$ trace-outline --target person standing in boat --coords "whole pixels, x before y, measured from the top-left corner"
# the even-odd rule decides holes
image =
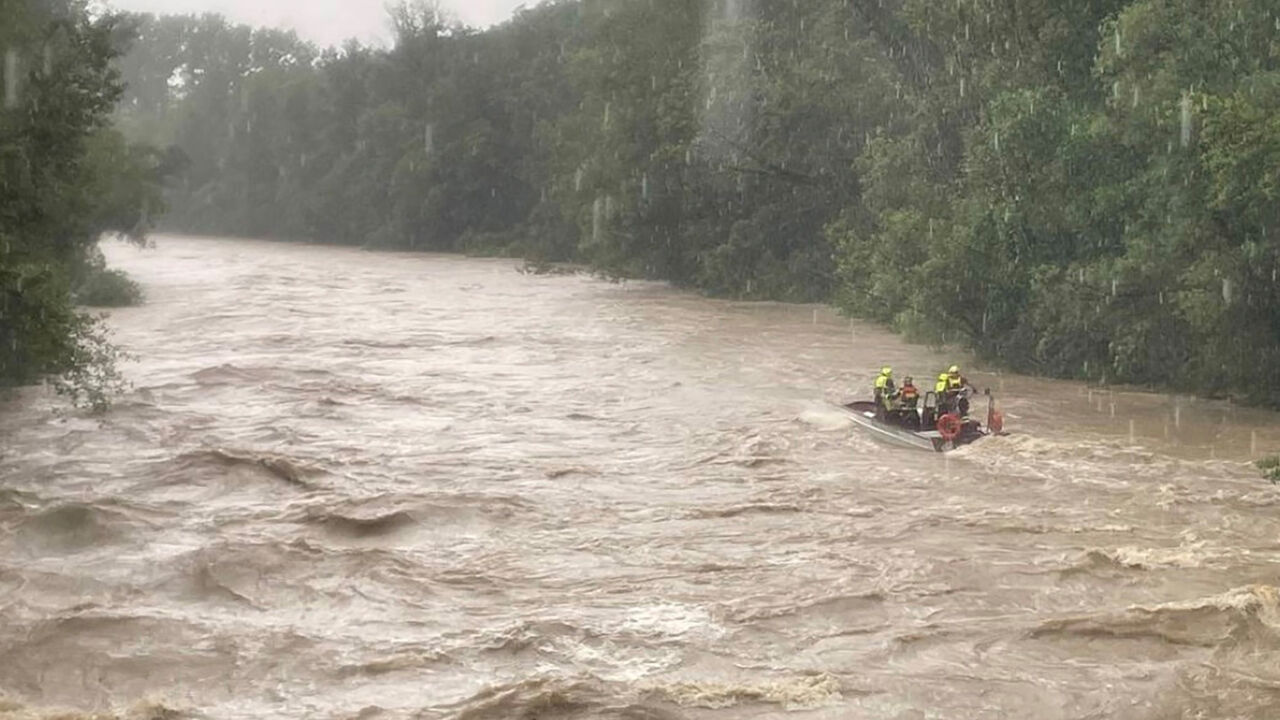
[[[892,368],[884,365],[874,384],[873,397],[877,407],[877,416],[884,419],[893,408],[899,394],[892,376]]]
[[[899,391],[899,404],[900,410],[904,415],[903,421],[910,429],[920,429],[920,416],[917,411],[920,397],[919,390],[915,385],[911,376],[906,376]]]
[[[962,418],[967,418],[969,410],[969,394],[974,390],[967,378],[963,376],[959,365],[952,365],[946,372],[940,375],[936,390],[947,412],[955,412]]]
[[[899,391],[902,407],[908,410],[916,410],[920,396],[918,388],[914,385],[912,376],[908,376],[904,378],[903,384]]]
[[[950,411],[947,405],[947,395],[949,380],[949,373],[943,372],[938,377],[934,389],[935,395],[937,399],[939,408],[939,414]]]

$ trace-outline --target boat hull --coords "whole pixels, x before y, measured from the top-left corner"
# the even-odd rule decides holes
[[[937,430],[915,431],[882,421],[876,418],[875,404],[871,402],[856,402],[847,404],[836,404],[855,424],[866,430],[876,438],[902,446],[934,452],[944,452],[985,437],[987,433],[980,429],[968,429],[953,441],[945,440]]]

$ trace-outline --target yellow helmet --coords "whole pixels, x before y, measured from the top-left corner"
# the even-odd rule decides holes
[[[949,368],[948,373],[952,375],[956,375],[960,373],[960,367],[957,365],[953,365]]]
[[[884,366],[881,370],[881,375],[888,376],[892,374],[892,368],[889,366]]]

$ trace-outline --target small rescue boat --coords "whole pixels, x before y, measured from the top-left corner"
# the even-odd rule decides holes
[[[920,407],[895,411],[891,413],[878,412],[877,404],[872,401],[860,401],[835,405],[845,412],[855,424],[871,432],[875,437],[909,447],[936,452],[943,452],[975,442],[991,435],[1003,434],[1003,415],[994,408],[994,400],[988,392],[987,424],[949,412],[938,413],[936,394],[930,391],[924,397]]]

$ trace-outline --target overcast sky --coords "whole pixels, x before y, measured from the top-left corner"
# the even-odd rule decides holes
[[[266,25],[295,29],[300,36],[323,45],[335,45],[352,36],[367,42],[388,39],[386,0],[108,0],[108,4],[120,10],[175,14],[210,12],[220,13],[235,21],[253,25]],[[507,19],[518,5],[534,6],[537,0],[442,0],[441,6],[468,25],[483,27]]]

